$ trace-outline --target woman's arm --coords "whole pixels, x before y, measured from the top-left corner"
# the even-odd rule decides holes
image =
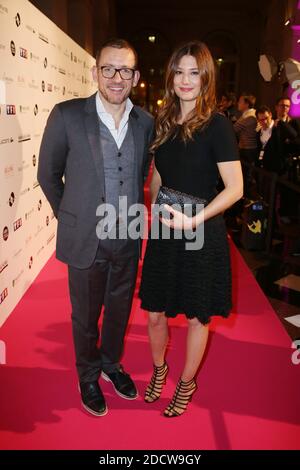
[[[154,204],[156,200],[159,189],[161,185],[161,178],[159,173],[156,168],[155,163],[153,163],[153,171],[151,180],[150,185],[150,193],[151,203]]]
[[[163,223],[168,226],[175,229],[184,229],[189,230],[196,227],[205,221],[223,212],[231,206],[243,196],[243,179],[240,161],[228,161],[226,162],[221,162],[217,163],[220,174],[225,187],[207,206],[194,217],[189,217],[179,211],[175,210],[170,206],[166,205],[165,209],[173,215],[172,219],[162,219]]]
[[[243,196],[243,178],[240,161],[219,162],[217,164],[221,178],[224,184],[224,189],[204,208],[202,216],[200,213],[193,217],[193,227],[195,227],[206,220],[214,216],[223,212],[230,207]]]

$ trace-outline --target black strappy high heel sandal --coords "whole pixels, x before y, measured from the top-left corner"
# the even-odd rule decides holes
[[[196,382],[193,378],[189,381],[185,382],[181,379],[180,379],[177,384],[172,400],[164,412],[164,417],[176,417],[182,415],[186,410],[188,404],[191,400],[193,395],[197,388]]]
[[[151,380],[145,392],[145,395],[144,400],[148,403],[152,403],[159,399],[160,396],[162,391],[163,386],[166,382],[166,377],[168,373],[169,369],[169,368],[166,362],[161,366],[155,366],[154,364],[154,370],[152,375]]]

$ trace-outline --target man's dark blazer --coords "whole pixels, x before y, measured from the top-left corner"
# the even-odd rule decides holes
[[[300,129],[298,121],[293,119],[288,122],[279,121],[277,126],[273,125],[271,136],[264,149],[263,166],[264,169],[275,172],[280,175],[286,171],[287,160],[288,156],[299,151],[300,135]],[[256,133],[257,141],[258,157],[262,147],[260,139],[261,130]]]
[[[103,158],[100,141],[99,119],[96,109],[95,94],[87,98],[83,98],[66,101],[55,105],[48,119],[40,149],[38,171],[38,180],[58,220],[56,255],[59,260],[78,268],[87,268],[91,266],[95,257],[99,241],[96,234],[96,226],[100,219],[96,214],[96,210],[99,205],[105,203],[105,184]],[[135,105],[131,111],[129,118],[133,134],[135,149],[134,158],[137,182],[137,203],[143,203],[143,186],[149,167],[150,161],[148,149],[153,137],[153,117]]]

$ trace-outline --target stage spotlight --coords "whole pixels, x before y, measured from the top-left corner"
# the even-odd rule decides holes
[[[299,62],[292,58],[288,58],[287,60],[276,63],[275,59],[272,56],[263,54],[260,57],[258,64],[259,69],[261,74],[265,81],[270,82],[273,78],[277,78],[279,80],[283,79],[287,81],[291,84],[296,80],[300,80],[300,62]]]
[[[295,80],[300,80],[300,62],[297,61],[291,58],[288,58],[284,63],[285,73],[288,80],[291,85]]]
[[[258,64],[260,72],[265,81],[270,82],[276,74],[278,70],[278,66],[276,62],[272,56],[263,54],[264,55],[260,55],[260,58]]]

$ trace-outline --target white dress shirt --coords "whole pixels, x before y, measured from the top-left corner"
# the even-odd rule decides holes
[[[128,123],[129,115],[133,107],[133,104],[129,98],[127,97],[125,110],[119,125],[118,129],[116,129],[115,122],[112,115],[107,112],[101,100],[99,90],[96,95],[96,107],[98,115],[101,120],[107,127],[111,133],[116,143],[118,148],[120,148],[126,135],[128,127]]]
[[[272,120],[270,124],[270,126],[265,129],[261,129],[260,138],[261,143],[263,148],[265,147],[272,134],[272,129],[274,125],[274,121]]]

